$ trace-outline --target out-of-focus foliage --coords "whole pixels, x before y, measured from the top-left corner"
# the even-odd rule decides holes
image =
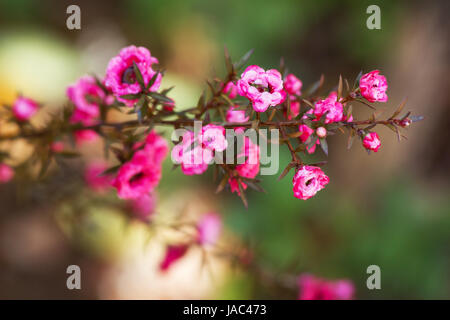
[[[300,272],[309,272],[323,275],[330,278],[347,277],[355,280],[358,298],[376,299],[380,298],[391,299],[432,299],[438,297],[448,297],[450,293],[449,280],[450,257],[447,250],[450,239],[448,231],[450,226],[450,204],[447,200],[428,194],[420,196],[422,191],[398,176],[386,182],[386,185],[371,186],[372,197],[358,199],[334,186],[332,191],[318,195],[309,201],[298,203],[281,191],[289,187],[290,181],[277,182],[276,179],[266,179],[264,186],[270,196],[250,200],[251,206],[248,213],[237,204],[226,211],[231,213],[227,221],[234,230],[257,246],[260,256],[264,263],[279,272],[292,267]],[[382,277],[382,290],[368,290],[366,286],[366,268],[373,264],[380,265]],[[255,289],[253,293],[265,297],[277,298],[269,293]]]

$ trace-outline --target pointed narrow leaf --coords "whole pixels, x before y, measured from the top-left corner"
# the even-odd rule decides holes
[[[107,175],[114,174],[120,169],[121,165],[118,165],[111,167],[107,169],[98,175],[101,176]]]
[[[300,131],[296,131],[298,132],[293,132],[288,134],[287,136],[290,138],[297,138],[299,137],[304,133]]]
[[[239,191],[239,195],[244,204],[245,207],[248,208],[248,203],[243,189],[241,180],[239,177],[238,181]]]
[[[346,89],[348,93],[350,90],[350,88],[348,80],[345,78],[344,81],[345,79]]]
[[[295,164],[291,162],[286,166],[286,167],[278,178],[277,180],[279,181],[285,177],[294,166],[295,168]]]
[[[396,110],[392,115],[390,118],[390,119],[394,119],[396,116],[400,114],[406,104],[407,98],[404,98]]]
[[[259,184],[253,181],[245,180],[245,182],[248,186],[256,191],[264,193],[267,193]]]
[[[375,110],[377,109],[364,101],[365,100],[356,99],[355,101],[359,102],[365,105],[374,110]]]
[[[320,144],[322,149],[324,153],[328,156],[328,146],[327,142],[325,138],[321,138],[320,140]]]
[[[245,54],[244,55],[238,62],[234,64],[234,69],[237,70],[241,69],[248,61],[252,54],[254,50],[255,49],[251,49]]]
[[[312,108],[315,108],[314,104],[311,102],[305,99],[302,99],[302,101]]]
[[[424,120],[424,116],[411,116],[410,118],[412,122],[416,122]]]
[[[172,86],[168,88],[161,91],[161,94],[165,95],[165,96],[176,86]]]
[[[234,103],[232,102],[228,96],[222,93],[221,95],[221,99],[222,98],[230,105],[228,106],[234,107]]]
[[[145,100],[146,99],[145,95],[142,95],[139,99],[137,103],[136,102],[136,106],[135,108],[136,112],[139,112],[142,108],[144,106]]]
[[[227,47],[224,48],[225,54],[225,59],[226,69],[228,74],[232,74],[234,71],[234,69],[232,61],[228,51]]]
[[[149,96],[159,101],[159,102],[163,101],[162,102],[172,103],[173,102],[172,99],[169,98],[161,94],[154,92],[149,92],[148,95]]]
[[[135,62],[133,60],[133,68],[136,78],[137,81],[141,87],[142,90],[145,90],[145,85],[143,77],[141,72],[139,68]]]
[[[359,81],[363,74],[363,71],[361,70],[355,79],[353,86],[353,90],[354,89],[358,86],[359,86]]]
[[[291,111],[291,98],[290,100],[289,95],[286,99],[287,113],[288,116],[292,116]]]
[[[311,87],[306,90],[306,96],[308,96],[312,95],[318,91],[322,86],[324,82],[324,75],[322,74],[319,80],[314,83]]]
[[[221,192],[224,189],[228,182],[229,178],[229,177],[228,173],[224,175],[215,192],[216,194]]]
[[[337,101],[339,101],[342,96],[343,90],[343,82],[342,75],[340,75],[339,78],[339,82],[337,92]]]
[[[119,97],[123,99],[126,100],[134,100],[139,98],[140,96],[140,94],[126,94],[128,95],[123,95]]]
[[[150,80],[148,84],[147,85],[146,89],[148,90],[152,87],[155,82],[158,76],[159,72],[160,71],[157,71]],[[164,92],[163,90],[163,94],[167,94],[173,87],[173,85],[171,88],[167,89]]]
[[[355,130],[353,129],[351,129],[347,144],[347,149],[349,150],[352,146],[355,136],[356,138]]]

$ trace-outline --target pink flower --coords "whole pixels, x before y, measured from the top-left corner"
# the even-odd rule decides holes
[[[295,75],[291,74],[288,74],[284,82],[284,87],[286,92],[290,95],[301,95],[302,81],[298,79]]]
[[[237,95],[238,91],[237,86],[231,81],[229,81],[224,87],[222,90],[222,92],[228,95],[230,99],[234,99]]]
[[[105,85],[107,88],[111,90],[118,100],[130,105],[138,100],[126,100],[119,97],[121,96],[131,94],[137,94],[141,92],[141,88],[136,78],[136,74],[134,73],[133,62],[137,65],[142,75],[146,87],[156,72],[152,68],[152,64],[159,62],[156,58],[151,56],[150,51],[143,47],[129,46],[124,48],[120,51],[119,55],[111,59],[106,70]],[[161,82],[162,75],[159,73],[154,83],[149,89],[151,91],[155,91],[159,89]]]
[[[258,173],[260,164],[259,160],[260,154],[260,150],[258,145],[253,143],[251,139],[247,137],[244,137],[244,143],[242,147],[241,151],[238,155],[238,159],[239,158],[245,157],[245,160],[243,164],[238,164],[235,169],[239,174],[240,176],[248,178],[254,178]]]
[[[375,152],[377,152],[381,145],[381,142],[377,133],[375,132],[371,132],[367,134],[366,134],[363,139],[363,145],[366,149],[371,150]]]
[[[151,192],[158,184],[161,178],[161,164],[155,163],[145,150],[138,150],[133,156],[131,160],[123,164],[120,168],[117,175],[112,184],[117,190],[119,198],[126,199],[135,199]]]
[[[227,147],[227,141],[225,135],[225,128],[221,126],[210,124],[203,127],[202,128],[201,140],[200,141],[206,148],[220,152],[225,150]]]
[[[354,287],[351,281],[347,280],[328,281],[323,279],[317,278],[312,275],[304,274],[298,278],[299,293],[298,300],[349,300],[353,299],[354,291]]]
[[[83,129],[79,130],[76,130],[74,133],[75,141],[77,145],[80,145],[85,143],[86,142],[92,142],[96,141],[99,137],[99,136],[94,130],[88,129]]]
[[[343,121],[349,122],[353,122],[353,120],[354,120],[352,115],[350,115],[347,117],[344,116],[342,120]]]
[[[215,213],[209,213],[202,216],[200,220],[197,224],[197,242],[201,245],[214,245],[217,241],[220,235],[222,228],[222,223],[221,219],[219,215]]]
[[[2,163],[0,163],[0,183],[6,183],[10,181],[14,176],[14,171],[9,165]]]
[[[236,192],[239,196],[240,195],[239,180],[235,178],[231,178],[229,179],[230,189],[232,193]],[[243,190],[246,190],[248,185],[241,181],[240,183],[242,187]]]
[[[97,84],[95,78],[88,76],[83,76],[75,84],[68,87],[66,92],[68,97],[74,104],[75,108],[70,120],[73,123],[82,122],[84,125],[88,125],[92,124],[93,120],[100,116],[99,102],[105,100],[105,92]]]
[[[248,137],[244,137],[244,143],[242,147],[241,151],[237,156],[238,159],[245,158],[244,163],[236,165],[235,169],[239,177],[242,177],[252,179],[256,177],[259,172],[260,166],[260,150],[258,145],[253,143]],[[230,188],[232,192],[236,192],[239,196],[240,193],[238,179],[234,177],[229,179]],[[248,187],[244,182],[240,182],[244,191]]]
[[[234,110],[240,106],[236,105],[235,107],[230,107],[227,111],[226,116],[226,120],[227,122],[236,123],[241,123],[246,122],[249,120],[249,116],[246,116],[246,111],[244,110]]]
[[[335,91],[333,91],[329,93],[328,98],[333,99],[331,100],[337,101],[337,92]],[[342,102],[343,98],[341,97],[340,96],[339,102]]]
[[[299,126],[299,131],[301,134],[299,138],[303,143],[307,142],[310,137],[314,132],[314,130],[310,128],[306,125],[303,124]],[[320,144],[320,142],[318,138],[315,144],[311,147],[307,147],[306,151],[310,154],[314,153],[316,149],[316,145]]]
[[[320,100],[315,103],[315,107],[312,111],[318,121],[326,112],[325,123],[329,123],[342,121],[344,116],[343,115],[343,105],[339,102],[337,102],[337,97],[331,94],[329,97],[323,100]]]
[[[361,95],[365,98],[370,102],[377,102],[375,101],[384,102],[388,102],[388,97],[386,91],[388,87],[387,82],[385,76],[379,74],[379,70],[375,70],[365,74],[361,77],[359,82]]]
[[[102,174],[107,168],[107,163],[100,161],[93,161],[86,166],[84,173],[84,177],[85,181],[89,188],[96,192],[103,193],[109,189],[111,185],[112,179],[111,175],[106,174],[102,176]]]
[[[137,219],[144,222],[148,222],[153,215],[156,204],[156,200],[154,194],[150,193],[151,194],[145,194],[137,198],[129,200],[129,205],[132,212]]]
[[[144,142],[143,149],[146,153],[150,161],[160,166],[168,153],[169,148],[167,143],[165,139],[152,130],[147,136]],[[138,147],[142,147],[142,145],[137,144]]]
[[[312,197],[319,191],[323,189],[325,185],[329,183],[329,178],[323,172],[319,167],[311,166],[300,166],[297,170],[293,178],[293,186],[294,196],[299,199],[306,200]]]
[[[182,161],[181,165],[182,171],[185,175],[196,175],[204,173],[207,169],[209,164],[213,158],[212,151],[208,149],[203,149],[200,145],[188,151],[183,153]]]
[[[291,99],[290,104],[290,114],[287,115],[288,120],[291,120],[297,116],[300,112],[300,102],[296,100],[294,96],[290,96],[289,99]]]
[[[28,98],[24,97],[18,97],[15,101],[12,107],[12,111],[17,120],[22,121],[26,121],[28,120],[37,112],[38,108],[38,104],[34,101]]]
[[[170,245],[166,248],[166,252],[163,260],[161,261],[160,266],[160,270],[164,272],[166,272],[173,264],[184,256],[189,248],[189,246],[184,244],[180,244],[182,245]]]
[[[277,70],[273,69],[266,71],[260,67],[255,65],[248,66],[241,76],[241,79],[237,81],[238,92],[241,96],[245,96],[252,102],[254,110],[258,112],[265,112],[269,106],[275,106],[281,103],[284,99],[284,95],[282,94],[283,88],[283,81],[280,74]]]
[[[213,158],[213,150],[206,148],[204,148],[200,145],[194,145],[197,143],[193,132],[187,131],[183,136],[182,143],[178,144],[173,148],[171,153],[173,162],[181,165],[182,172],[187,175],[201,174],[207,170],[209,164]]]

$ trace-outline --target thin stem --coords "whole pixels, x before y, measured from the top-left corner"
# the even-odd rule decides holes
[[[292,157],[292,161],[301,164],[302,162],[302,161],[297,155],[290,141],[287,137],[285,133],[284,128],[281,126],[279,126],[280,131],[282,135],[283,139],[285,139],[290,152]]]
[[[144,127],[150,124],[157,125],[180,126],[180,125],[193,126],[195,121],[203,121],[196,119],[180,119],[176,120],[145,120],[141,122],[137,120],[133,120],[122,122],[101,122],[94,125],[82,127],[78,125],[68,126],[63,132],[70,132],[78,130],[98,130],[103,127],[107,127],[119,129],[134,127]],[[0,141],[24,138],[40,138],[52,132],[54,130],[35,130],[37,131],[23,132],[19,134],[7,135],[0,136]],[[304,120],[300,119],[299,120],[283,121],[261,121],[259,124],[260,127],[276,127],[280,128],[287,127],[292,127],[304,124]],[[368,120],[348,122],[338,122],[344,126],[352,126],[350,127],[361,125],[393,124],[399,121],[398,119],[382,120],[376,121],[369,119]],[[253,121],[248,121],[246,122],[238,123],[208,122],[208,124],[222,125],[226,128],[246,127],[247,128],[252,127]]]

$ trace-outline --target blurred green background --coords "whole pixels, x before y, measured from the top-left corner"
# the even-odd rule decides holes
[[[10,103],[19,91],[46,104],[49,111],[62,106],[66,86],[90,71],[103,76],[108,61],[124,46],[132,44],[146,46],[166,70],[163,87],[176,86],[172,93],[179,109],[194,105],[205,86],[205,79],[224,72],[223,47],[227,47],[235,60],[251,49],[256,49],[249,63],[268,68],[277,67],[282,56],[290,71],[298,76],[306,88],[324,74],[326,78],[324,94],[335,86],[340,74],[352,81],[361,70],[380,69],[389,82],[389,103],[380,106],[387,118],[404,97],[408,97],[407,110],[425,116],[425,121],[413,125],[408,132],[408,139],[399,143],[389,130],[380,129],[382,148],[370,157],[356,141],[352,149],[346,151],[346,137],[338,134],[330,139],[329,163],[324,169],[331,181],[325,190],[306,202],[292,197],[291,174],[278,183],[275,175],[262,177],[267,194],[248,192],[249,208],[245,209],[238,197],[228,192],[213,195],[212,170],[200,177],[187,177],[172,169],[168,159],[158,192],[162,207],[157,211],[169,215],[185,206],[198,213],[213,209],[223,215],[228,233],[249,242],[254,250],[254,259],[276,273],[298,274],[308,272],[330,279],[347,278],[354,282],[358,299],[450,299],[450,239],[449,162],[450,98],[448,89],[449,5],[447,1],[241,1],[132,0],[128,1],[65,1],[1,0],[0,5],[0,102]],[[24,196],[18,197],[14,186],[0,186],[0,298],[243,298],[296,299],[296,289],[274,290],[255,279],[251,273],[230,271],[228,267],[217,267],[218,282],[203,275],[196,276],[196,255],[170,275],[160,276],[153,269],[162,249],[144,246],[145,231],[138,225],[129,226],[121,214],[114,195],[94,196],[74,182],[83,163],[76,161],[63,170],[55,170],[45,183],[29,186]],[[65,288],[65,267],[70,264],[79,264],[83,271],[83,291],[71,292]],[[89,213],[75,238],[70,236],[61,216],[78,210]],[[81,9],[81,30],[67,30],[66,25],[66,7],[77,3]],[[381,8],[381,30],[368,30],[366,8],[373,3]],[[368,290],[366,268],[373,263],[381,268],[381,290]],[[99,157],[98,145],[83,150],[86,160]],[[369,110],[357,105],[354,109],[356,117],[369,117]],[[16,146],[10,150],[19,158],[26,153],[26,146]],[[287,152],[280,159],[280,173],[289,160]],[[319,151],[310,160],[322,160],[326,157]]]

